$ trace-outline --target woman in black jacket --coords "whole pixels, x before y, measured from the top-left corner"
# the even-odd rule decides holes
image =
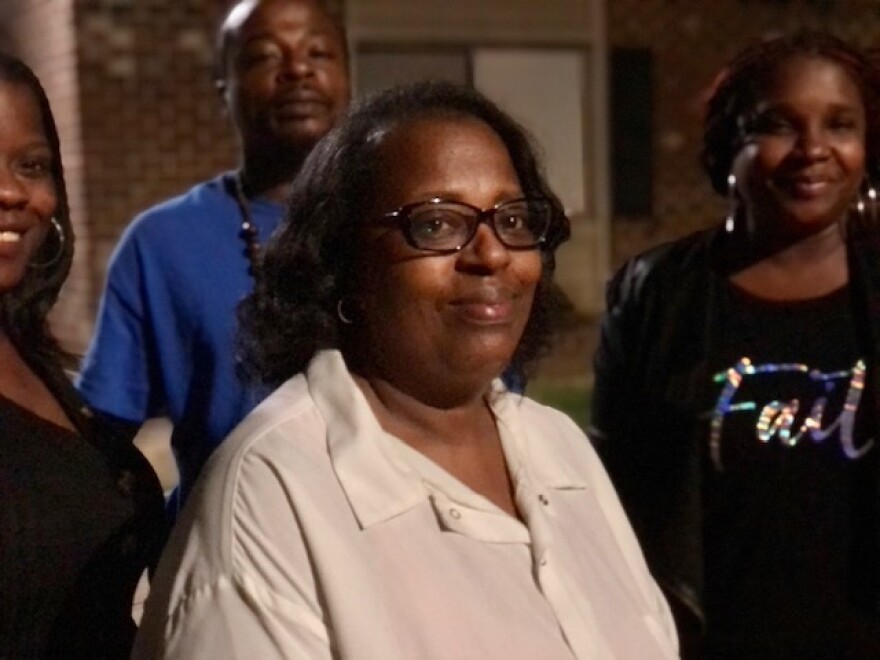
[[[880,165],[880,79],[864,54],[833,36],[803,32],[750,47],[729,63],[709,103],[705,125],[703,163],[715,190],[728,198],[730,209],[722,225],[650,251],[628,262],[611,281],[597,356],[592,435],[633,522],[653,572],[674,605],[685,657],[738,658],[803,658],[880,657],[877,512],[878,488],[876,435],[878,334],[880,330],[880,243],[874,230],[876,193],[871,183]]]
[[[46,317],[71,266],[73,242],[57,132],[45,93],[33,73],[16,58],[0,53],[0,658],[123,658],[129,655],[133,636],[132,597],[139,578],[158,553],[163,531],[163,502],[158,480],[146,460],[130,442],[120,441],[92,415],[77,397],[62,368],[65,356],[47,329]]]

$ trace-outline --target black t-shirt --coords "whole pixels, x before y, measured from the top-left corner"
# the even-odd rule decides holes
[[[717,397],[706,421],[704,484],[705,601],[708,626],[707,649],[710,658],[880,658],[880,618],[877,613],[878,545],[876,541],[877,459],[873,425],[862,399],[866,370],[857,342],[846,288],[819,299],[778,304],[755,298],[732,286],[727,287],[714,353],[712,390]]]

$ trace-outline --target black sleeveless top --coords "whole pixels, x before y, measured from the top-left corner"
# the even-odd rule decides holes
[[[76,433],[55,425],[0,396],[0,658],[128,658],[135,628],[130,615],[134,590],[145,568],[155,562],[164,537],[163,500],[159,483],[149,463],[131,443],[116,436],[84,407],[63,375],[42,376],[75,425]]]

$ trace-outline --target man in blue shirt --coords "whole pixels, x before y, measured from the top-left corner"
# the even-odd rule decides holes
[[[217,86],[236,130],[240,148],[240,168],[193,187],[188,192],[145,211],[127,228],[111,259],[95,333],[84,363],[78,387],[93,407],[134,433],[148,418],[167,414],[174,426],[172,442],[180,473],[179,502],[186,495],[208,455],[263,396],[247,387],[236,378],[234,349],[235,307],[252,288],[250,265],[261,241],[265,241],[280,222],[287,189],[311,149],[343,113],[349,99],[348,55],[342,21],[320,0],[238,0],[227,14],[218,36]]]

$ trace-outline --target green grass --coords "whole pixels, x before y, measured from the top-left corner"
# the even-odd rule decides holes
[[[527,386],[526,395],[538,401],[567,413],[585,433],[589,422],[589,417],[592,388],[586,383],[577,381],[569,382],[545,381],[538,379]]]

